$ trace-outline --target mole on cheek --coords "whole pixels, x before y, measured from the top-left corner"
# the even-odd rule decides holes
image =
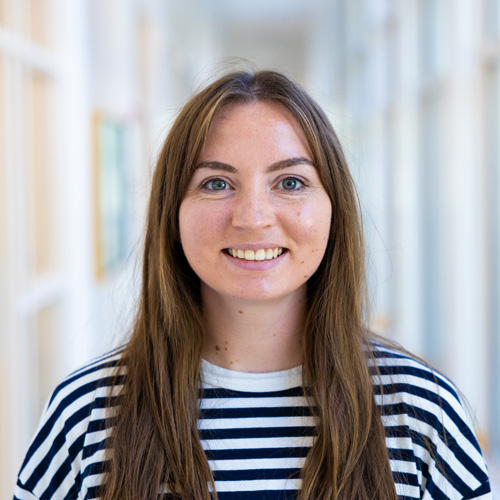
[[[220,347],[217,345],[215,345],[215,350],[218,351],[220,350]]]
[[[238,313],[240,314],[244,314],[242,310],[239,310]]]

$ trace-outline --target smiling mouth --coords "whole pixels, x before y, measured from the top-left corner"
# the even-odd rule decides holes
[[[227,254],[233,257],[249,261],[257,261],[272,260],[278,257],[288,250],[284,248],[273,248],[253,250],[233,249],[229,248],[224,250]]]

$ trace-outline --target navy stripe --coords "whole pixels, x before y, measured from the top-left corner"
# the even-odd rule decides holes
[[[298,447],[294,448],[258,448],[228,449],[218,450],[210,449],[206,450],[206,455],[209,460],[251,459],[276,458],[290,458],[297,457],[302,458],[306,457],[310,448],[304,447]]]
[[[281,469],[255,469],[215,471],[213,475],[216,481],[242,481],[265,480],[288,479],[295,477],[298,478],[300,474],[300,469],[296,468],[288,469],[285,468]]]
[[[108,438],[86,446],[83,448],[82,459],[86,459],[94,455],[98,452],[99,452],[111,446],[107,446],[109,443],[110,439]]]
[[[206,440],[215,439],[239,439],[262,438],[293,437],[311,436],[315,435],[315,427],[260,427],[258,428],[241,428],[219,429],[204,429],[199,431],[201,438]]]
[[[402,484],[417,487],[419,486],[418,481],[418,477],[414,474],[401,472],[396,470],[393,474],[394,482],[397,484]]]
[[[238,492],[237,500],[293,500],[297,498],[298,494],[298,490],[283,490],[285,491],[277,490],[259,490],[261,491]],[[218,500],[234,500],[234,493],[222,492],[218,493]]]
[[[265,392],[247,392],[218,388],[204,388],[200,391],[202,399],[233,398],[240,398],[244,399],[257,398],[270,398],[303,397],[304,395],[302,387],[296,387],[284,390]]]
[[[92,486],[87,489],[87,493],[85,497],[85,500],[90,500],[101,497],[101,486]]]
[[[234,408],[201,409],[200,419],[221,419],[244,418],[260,418],[287,417],[291,416],[302,417],[312,416],[310,407],[304,407],[266,407]]]

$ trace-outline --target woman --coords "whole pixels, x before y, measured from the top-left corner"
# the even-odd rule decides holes
[[[451,382],[409,356],[375,341],[362,324],[365,283],[362,231],[356,194],[338,139],[321,109],[300,87],[276,72],[229,73],[194,96],[182,110],[166,140],[154,174],[145,241],[142,294],[132,336],[125,347],[102,358],[69,377],[53,394],[20,473],[16,499],[55,498],[152,499],[162,492],[181,499],[397,499],[491,498],[486,468],[476,440]]]

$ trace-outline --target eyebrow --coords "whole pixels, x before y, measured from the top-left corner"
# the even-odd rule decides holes
[[[307,158],[299,157],[292,157],[272,164],[266,168],[266,173],[269,173],[277,171],[293,166],[300,164],[307,164],[316,168],[313,162]],[[216,170],[223,171],[231,173],[237,173],[238,170],[234,167],[228,164],[222,162],[214,161],[209,161],[205,162],[201,162],[195,166],[195,170],[202,168],[207,168],[212,170]]]

